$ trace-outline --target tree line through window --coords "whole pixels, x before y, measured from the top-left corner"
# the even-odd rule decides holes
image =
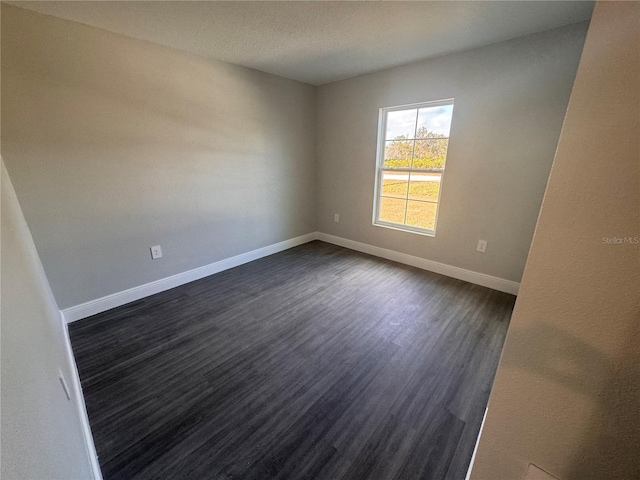
[[[435,234],[438,206],[449,141],[449,134],[453,109],[453,100],[447,100],[400,107],[382,108],[380,115],[380,131],[378,145],[377,192],[374,213],[374,224],[393,227],[420,233]]]

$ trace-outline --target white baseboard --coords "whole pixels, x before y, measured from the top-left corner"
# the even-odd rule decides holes
[[[317,239],[317,231],[302,236],[287,240],[190,270],[106,296],[65,309],[62,312],[67,323],[73,322],[143,298],[214,274],[291,248]]]
[[[322,241],[419,268],[487,287],[500,291],[516,295],[519,288],[519,283],[480,273],[418,257],[319,232],[313,232],[308,234],[264,247],[168,277],[80,304],[63,310],[62,312],[67,323],[73,322],[146,297],[220,272],[297,246],[317,239]]]
[[[71,378],[70,380],[73,400],[76,404],[80,420],[88,456],[91,464],[94,480],[102,480],[102,476],[97,454],[89,422],[85,403],[76,362],[73,353],[68,329],[68,325],[63,312],[61,310],[60,315],[65,344],[67,359],[71,367]]]
[[[458,279],[515,295],[517,295],[520,284],[519,283],[449,265],[387,249],[355,241],[340,237],[318,232],[317,239],[329,243],[390,260]]]
[[[481,436],[485,422],[488,410],[488,408],[485,408],[485,411],[481,425],[481,427],[478,434],[473,452],[467,472],[465,480],[470,480],[471,474],[475,460],[476,455]]]

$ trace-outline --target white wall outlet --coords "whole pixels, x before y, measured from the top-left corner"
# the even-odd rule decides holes
[[[61,371],[59,371],[59,381],[63,390],[64,394],[69,402],[71,398],[70,392],[63,375]]]
[[[156,246],[154,246],[150,247],[151,254],[151,258],[153,259],[157,259],[162,257],[163,256],[160,244]]]
[[[334,221],[335,223],[339,223],[340,221],[340,214],[336,213],[335,215],[334,213]]]
[[[487,241],[485,240],[478,240],[477,249],[478,252],[485,253],[487,246]]]

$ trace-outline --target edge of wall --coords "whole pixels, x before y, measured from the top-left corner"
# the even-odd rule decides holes
[[[472,471],[481,436],[484,425],[487,417],[488,408],[486,406],[485,411],[479,432],[476,441],[472,456],[469,464],[465,480],[470,480],[471,472]]]
[[[61,311],[67,324],[152,295],[220,272],[315,240],[319,240],[346,248],[451,277],[507,293],[517,295],[520,283],[414,256],[391,250],[319,232],[314,232],[297,237],[251,251],[148,283],[67,308]]]
[[[66,322],[70,323],[111,309],[152,295],[244,264],[297,246],[317,239],[317,232],[307,234],[231,257],[200,267],[167,277],[93,300],[62,310]]]
[[[361,252],[419,268],[425,270],[455,278],[510,294],[517,295],[520,283],[453,266],[383,248],[319,232],[316,239]]]
[[[97,453],[88,417],[87,411],[76,362],[74,357],[69,334],[68,325],[64,313],[60,311],[61,326],[63,331],[66,352],[68,361],[71,366],[71,387],[73,399],[77,407],[78,413],[81,420],[81,425],[85,442],[93,473],[94,480],[103,480],[102,476]]]

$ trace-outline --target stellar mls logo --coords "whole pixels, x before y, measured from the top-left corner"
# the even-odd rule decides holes
[[[602,236],[602,243],[605,245],[616,245],[631,244],[635,245],[640,243],[640,237],[637,236],[633,237],[608,237]]]

